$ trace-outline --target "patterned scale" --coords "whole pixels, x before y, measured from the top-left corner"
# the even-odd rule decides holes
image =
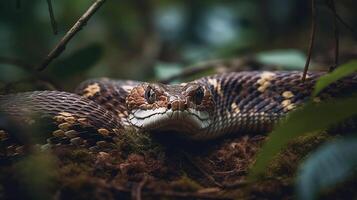
[[[39,141],[43,144],[47,143],[53,145],[66,144],[84,146],[95,150],[99,147],[103,148],[112,144],[126,126],[130,126],[128,119],[127,96],[132,92],[132,88],[142,84],[136,81],[125,81],[105,79],[97,79],[84,82],[75,90],[77,94],[55,91],[39,91],[0,96],[0,150],[5,148],[5,155],[20,153],[21,147],[14,144],[20,140],[11,139],[11,136],[22,136],[10,133],[9,127],[1,127],[1,121],[4,115],[15,120],[17,124],[22,125],[41,124],[52,125],[52,132],[50,136],[45,136],[45,141]],[[193,82],[203,85],[210,90],[210,94],[214,100],[214,112],[211,124],[197,133],[193,133],[198,140],[212,138],[229,133],[250,132],[261,133],[270,131],[276,122],[288,113],[301,105],[309,98],[318,77],[324,74],[319,72],[308,73],[308,78],[303,84],[301,80],[301,72],[289,72],[278,71],[274,72],[245,72],[221,74],[201,78]],[[355,74],[335,83],[323,91],[314,101],[318,102],[325,99],[342,96],[357,91],[357,75]],[[160,101],[168,100],[175,96],[185,98],[184,94],[187,89],[183,86],[162,85],[163,95],[169,95]],[[130,99],[137,104],[143,103],[148,104],[145,96],[153,93],[140,90],[139,99],[134,98]],[[161,102],[165,107],[142,111],[140,115],[150,113],[149,117],[154,115],[156,111],[168,110],[167,103]],[[155,124],[155,118],[149,119]],[[43,119],[48,121],[42,123]]]
[[[216,113],[214,123],[203,135],[208,138],[212,138],[224,134],[235,132],[246,132],[250,133],[259,132],[267,132],[271,130],[276,122],[292,110],[304,103],[310,96],[317,78],[325,73],[319,72],[308,73],[307,80],[303,83],[301,80],[301,72],[290,72],[278,71],[276,72],[246,72],[223,74],[219,74],[197,80],[196,82],[204,84],[208,84],[215,98],[216,106]],[[333,84],[321,93],[314,101],[318,101],[346,94],[350,94],[357,91],[357,76],[354,75],[337,82]]]
[[[100,79],[94,79],[86,81],[82,83],[76,88],[75,93],[76,93],[89,99],[92,100],[105,108],[110,111],[119,118],[124,125],[129,125],[129,122],[127,121],[128,113],[126,106],[126,97],[129,91],[134,87],[141,83],[137,81],[116,80],[112,80],[107,78]]]
[[[14,121],[34,138],[36,138],[35,143],[52,145],[63,144],[71,144],[79,146],[95,147],[96,146],[105,146],[115,138],[123,127],[119,118],[99,104],[79,95],[65,92],[51,91],[38,91],[4,96],[0,96],[0,110],[7,115],[10,119]],[[7,146],[1,154],[15,154],[20,153],[14,150],[19,149],[16,143],[21,143],[21,138],[8,137],[8,133],[22,138],[24,134],[14,133],[9,130],[2,130],[1,145]],[[52,130],[52,135],[41,137],[40,133],[44,131],[42,128]],[[48,126],[39,128],[43,124]],[[0,127],[5,129],[8,127]]]

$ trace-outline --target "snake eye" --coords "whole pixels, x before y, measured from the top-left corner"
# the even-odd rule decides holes
[[[200,85],[195,91],[192,97],[192,101],[197,105],[201,104],[202,101],[204,97],[204,90]]]
[[[145,94],[144,93],[145,98],[149,104],[153,104],[156,100],[156,94],[152,87],[148,86],[146,89]]]

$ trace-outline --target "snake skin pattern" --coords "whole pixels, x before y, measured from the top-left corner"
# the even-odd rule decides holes
[[[97,79],[84,82],[75,90],[76,94],[56,91],[37,91],[0,96],[0,111],[13,121],[20,122],[23,128],[40,123],[51,124],[52,134],[36,141],[46,147],[50,145],[73,145],[89,147],[94,150],[99,147],[103,148],[114,144],[115,139],[120,136],[125,128],[134,128],[151,132],[174,132],[183,137],[198,140],[210,139],[231,133],[262,133],[270,131],[276,123],[288,113],[301,105],[309,99],[317,79],[325,73],[319,72],[309,72],[305,82],[301,82],[301,72],[269,71],[251,71],[215,75],[201,78],[191,82],[174,85],[153,84],[135,81],[119,81],[107,79]],[[343,96],[357,91],[357,75],[355,74],[334,83],[320,93],[313,101],[317,102],[328,99]],[[21,140],[15,137],[19,134],[11,134],[11,130],[7,127],[0,127],[0,143],[3,150],[0,154],[5,155],[16,155],[22,152]]]

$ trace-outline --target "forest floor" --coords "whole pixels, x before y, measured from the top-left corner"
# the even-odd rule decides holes
[[[255,182],[248,182],[246,178],[249,170],[255,160],[255,156],[266,137],[261,135],[232,137],[200,143],[167,138],[153,138],[145,134],[129,133],[118,142],[116,147],[105,152],[93,153],[77,147],[65,146],[56,147],[47,153],[34,153],[18,161],[2,164],[0,168],[0,198],[17,198],[46,199],[50,198],[61,199],[292,199],[294,195],[294,177],[299,163],[304,157],[321,143],[332,138],[329,134],[323,134],[301,137],[289,143],[288,147],[275,158],[267,170],[265,175]],[[333,198],[333,193],[327,193],[326,197]]]

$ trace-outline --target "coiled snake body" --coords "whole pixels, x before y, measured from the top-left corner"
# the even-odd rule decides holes
[[[309,99],[316,80],[325,73],[319,72],[309,72],[305,82],[301,82],[301,72],[286,72],[282,71],[270,72],[266,71],[260,72],[253,71],[221,74],[201,78],[191,82],[174,85],[168,85],[131,81],[118,81],[107,79],[90,80],[83,83],[73,93],[54,91],[43,91],[29,92],[0,96],[0,111],[21,124],[33,124],[40,120],[49,119],[54,128],[51,136],[45,136],[47,142],[58,144],[65,143],[95,147],[109,141],[120,135],[125,127],[129,127],[154,133],[159,132],[176,133],[184,137],[199,140],[216,138],[221,135],[230,133],[253,132],[260,133],[270,131],[275,123],[292,110],[298,107]],[[357,75],[352,75],[333,84],[324,90],[320,94],[314,101],[318,101],[336,97],[357,91]],[[11,137],[9,129],[0,132],[1,141],[14,149],[18,149]]]

